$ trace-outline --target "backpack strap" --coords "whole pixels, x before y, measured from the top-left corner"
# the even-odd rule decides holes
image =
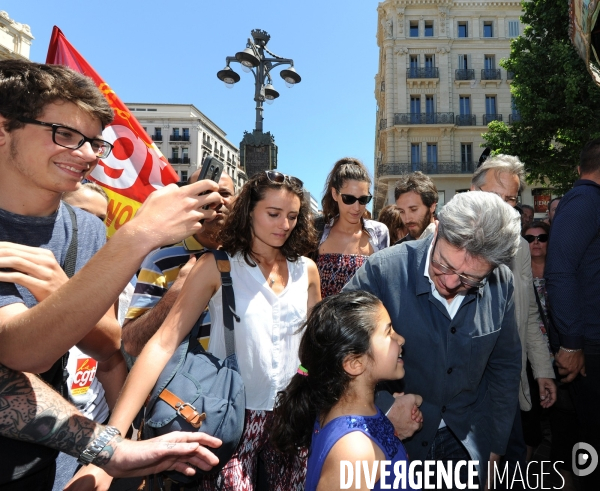
[[[60,359],[56,361],[48,371],[42,374],[42,378],[49,383],[60,393],[63,398],[67,399],[68,391],[66,385],[68,377],[67,365],[69,356],[68,350]],[[78,228],[76,215],[71,205],[67,204],[66,202],[62,202],[69,214],[72,226],[72,234],[71,241],[68,247],[64,263],[62,267],[69,279],[75,274],[78,244]]]
[[[235,299],[230,272],[231,266],[227,252],[220,250],[211,250],[214,256],[221,276],[222,290],[223,318],[224,328],[224,335],[226,351],[226,358],[235,353],[234,320],[240,323],[240,319],[235,310]]]
[[[72,206],[63,201],[63,203],[69,214],[72,225],[72,237],[66,255],[63,267],[63,269],[68,277],[71,278],[75,273],[78,244],[78,228],[76,216]]]

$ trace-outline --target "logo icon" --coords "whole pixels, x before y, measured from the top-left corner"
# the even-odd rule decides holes
[[[595,470],[598,465],[598,454],[592,446],[584,442],[580,442],[575,444],[572,451],[572,464],[573,472],[576,476],[583,477],[590,475]]]

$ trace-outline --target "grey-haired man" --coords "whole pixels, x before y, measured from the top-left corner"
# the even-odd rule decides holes
[[[390,315],[394,329],[406,339],[403,355],[407,373],[403,381],[386,384],[391,393],[404,391],[422,395],[423,430],[404,441],[412,460],[479,461],[479,480],[486,481],[486,462],[504,453],[515,413],[521,367],[520,344],[514,314],[512,274],[507,266],[518,249],[520,234],[520,220],[518,214],[498,197],[490,193],[475,192],[458,194],[440,211],[435,234],[423,240],[407,242],[371,255],[344,290],[365,290],[379,296]],[[390,414],[390,418],[398,431],[405,423]],[[462,467],[461,481],[466,483],[466,467]]]

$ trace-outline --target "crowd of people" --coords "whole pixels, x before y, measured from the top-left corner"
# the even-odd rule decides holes
[[[535,220],[533,208],[518,203],[525,184],[525,168],[516,156],[498,155],[487,159],[473,174],[470,192],[458,193],[438,211],[438,191],[430,178],[419,172],[405,175],[395,184],[394,201],[371,220],[366,209],[372,198],[370,173],[358,159],[344,158],[335,163],[324,185],[321,215],[311,214],[301,179],[273,170],[257,173],[239,190],[225,173],[217,183],[191,176],[187,187],[168,186],[151,194],[133,218],[105,241],[108,197],[101,187],[85,180],[98,161],[111,153],[112,145],[102,139],[102,129],[112,121],[112,109],[91,80],[64,67],[12,60],[0,62],[0,321],[0,490],[136,490],[144,477],[172,470],[198,478],[190,485],[160,480],[169,490],[340,490],[340,465],[361,460],[369,469],[378,461],[477,461],[477,484],[489,487],[487,463],[523,473],[542,439],[542,425],[550,423],[553,456],[566,486],[598,490],[599,471],[573,474],[571,451],[578,441],[600,450],[600,302],[600,139],[583,148],[575,189],[549,203],[547,221]],[[143,425],[144,404],[171,357],[196,325],[200,345],[219,359],[226,356],[222,275],[215,259],[216,248],[227,252],[236,305],[235,350],[246,394],[244,432],[231,460],[219,463],[213,452],[222,442],[202,432],[174,432],[152,440],[131,441],[133,429]],[[460,469],[461,482],[468,482],[467,466]],[[379,490],[379,468],[373,478]]]

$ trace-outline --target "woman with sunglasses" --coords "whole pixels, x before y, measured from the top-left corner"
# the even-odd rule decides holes
[[[288,458],[275,451],[268,441],[276,393],[285,388],[299,366],[298,349],[301,336],[298,332],[310,309],[320,300],[319,273],[313,261],[303,256],[316,247],[316,234],[312,224],[308,202],[304,199],[302,181],[272,170],[255,175],[244,185],[222,230],[222,246],[230,257],[231,273],[237,313],[241,317],[234,330],[236,353],[246,393],[246,414],[244,432],[236,453],[216,477],[206,477],[199,489],[237,490],[255,490],[259,453],[265,466],[270,489],[284,491],[303,488],[306,469],[306,452]],[[144,348],[131,372],[109,423],[125,432],[155,384],[167,362],[208,304],[212,325],[208,351],[221,359],[225,357],[225,346],[221,292],[221,278],[213,255],[207,252],[195,264],[166,320]]]
[[[552,435],[551,444],[551,459],[556,462],[563,461],[558,466],[560,472],[567,483],[573,484],[570,452],[576,442],[574,437],[577,433],[576,422],[577,418],[567,385],[561,383],[558,376],[557,401],[549,410],[550,422]],[[525,229],[523,237],[529,244],[534,289],[538,306],[538,322],[544,337],[548,343],[548,330],[551,329],[544,275],[550,227],[546,222],[536,221]],[[530,385],[532,400],[532,410],[521,413],[524,437],[527,446],[528,460],[537,446],[542,442],[543,438],[541,423],[542,415],[542,407],[531,367],[528,361],[527,373],[530,380]],[[549,342],[549,356],[553,357]]]
[[[327,179],[322,200],[324,227],[319,241],[318,254],[316,260],[321,282],[321,293],[323,298],[338,293],[371,254],[389,246],[389,233],[385,224],[372,220],[365,220],[363,216],[367,204],[371,201],[372,197],[369,191],[371,180],[366,169],[362,163],[352,158],[343,158],[335,164]]]

